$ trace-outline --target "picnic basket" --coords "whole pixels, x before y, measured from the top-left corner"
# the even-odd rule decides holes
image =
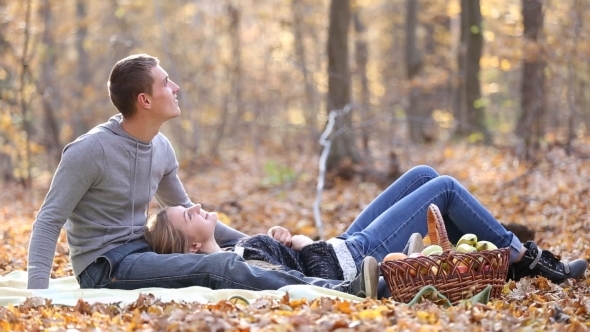
[[[432,285],[454,304],[462,300],[467,299],[480,292],[490,284],[492,287],[490,298],[499,297],[506,282],[510,249],[506,248],[469,253],[463,253],[455,252],[448,238],[442,215],[436,205],[430,204],[427,214],[428,235],[432,244],[439,244],[443,249],[443,254],[381,262],[379,266],[393,299],[399,302],[408,303],[425,285]],[[457,268],[462,265],[466,267]]]

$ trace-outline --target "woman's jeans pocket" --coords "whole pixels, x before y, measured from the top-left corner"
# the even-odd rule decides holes
[[[104,288],[108,286],[111,282],[111,277],[112,267],[110,262],[105,256],[99,257],[82,272],[77,278],[80,288]]]

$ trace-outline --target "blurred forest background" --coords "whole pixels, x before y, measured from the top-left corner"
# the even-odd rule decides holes
[[[162,129],[174,143],[180,161],[188,164],[218,156],[229,150],[254,152],[271,151],[318,155],[321,148],[317,141],[327,122],[330,110],[346,110],[336,118],[327,168],[345,176],[349,170],[368,173],[367,169],[381,170],[382,175],[395,176],[397,164],[414,144],[458,140],[513,148],[519,158],[530,159],[545,148],[562,145],[570,154],[586,137],[590,122],[590,73],[589,14],[586,1],[526,0],[386,0],[382,1],[348,0],[319,1],[303,0],[166,0],[120,0],[98,1],[72,0],[0,0],[0,171],[4,180],[26,183],[56,168],[63,146],[116,112],[107,95],[106,80],[115,61],[130,54],[143,52],[158,56],[173,80],[181,86],[179,100],[183,115]]]
[[[106,83],[111,68],[119,59],[138,52],[157,56],[172,79],[182,87],[178,97],[182,114],[161,128],[174,145],[181,167],[180,175],[191,199],[218,213],[222,221],[248,234],[265,233],[270,226],[281,225],[296,233],[325,238],[341,234],[368,203],[404,171],[417,164],[427,164],[460,180],[498,219],[533,229],[532,237],[542,247],[569,259],[590,257],[590,60],[590,3],[586,0],[111,0],[0,0],[0,209],[0,274],[25,269],[31,227],[65,145],[117,112],[108,99]],[[557,293],[545,287],[546,300],[526,285],[499,307],[508,330],[519,320],[537,328],[556,322],[547,306],[558,303],[573,320],[588,322],[588,278],[572,288],[566,285]],[[72,275],[64,231],[56,248],[52,277]],[[470,331],[483,329],[471,313],[461,326]],[[495,325],[499,319],[495,310],[487,313]],[[53,324],[44,318],[26,324]],[[114,323],[103,318],[105,326],[112,329]],[[440,316],[453,322],[457,315]],[[394,324],[402,322],[396,310]]]
[[[574,197],[589,191],[583,186],[584,162],[588,157],[590,54],[587,3],[583,1],[529,0],[391,0],[377,1],[355,0],[212,0],[120,0],[98,1],[72,0],[0,0],[0,172],[6,198],[25,197],[24,212],[39,205],[66,144],[117,112],[108,99],[106,82],[114,62],[133,53],[148,53],[160,57],[162,66],[181,87],[179,102],[183,114],[161,128],[172,141],[181,165],[181,177],[190,196],[245,231],[264,232],[264,227],[278,223],[309,235],[324,234],[318,212],[322,188],[337,188],[322,202],[323,215],[330,227],[325,234],[338,234],[378,192],[411,166],[423,162],[461,179],[499,217],[516,221],[541,209],[548,226],[560,220],[587,218],[585,211],[554,206],[566,187]],[[569,173],[566,180],[548,177],[559,171]],[[545,189],[538,181],[558,184]],[[338,188],[341,179],[353,181]],[[17,217],[34,218],[27,211]],[[495,185],[479,181],[494,178]],[[266,220],[254,226],[249,220]]]

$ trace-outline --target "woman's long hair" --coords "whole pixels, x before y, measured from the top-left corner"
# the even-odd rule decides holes
[[[145,233],[145,238],[155,252],[162,254],[183,253],[190,253],[190,242],[186,234],[172,225],[167,216],[167,208],[165,208],[156,214],[148,217]]]
[[[167,208],[165,208],[157,213],[148,217],[145,233],[145,239],[150,245],[153,251],[160,254],[186,253],[190,253],[190,242],[187,235],[183,232],[175,227],[169,220],[167,216]],[[273,264],[260,260],[245,260],[250,265],[271,270],[285,270],[282,266]],[[200,253],[204,254],[206,253],[201,251]]]

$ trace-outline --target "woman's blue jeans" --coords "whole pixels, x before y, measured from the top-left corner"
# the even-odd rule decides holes
[[[520,240],[512,233],[506,230],[477,199],[455,179],[449,176],[441,176],[429,166],[416,166],[400,177],[367,206],[340,238],[345,240],[358,268],[364,256],[374,256],[379,262],[389,253],[402,251],[412,233],[419,233],[424,237],[427,233],[427,209],[432,202],[438,206],[444,219],[449,240],[455,244],[464,233],[473,233],[481,240],[491,241],[499,247],[511,247],[510,262],[515,262],[522,247]]]

